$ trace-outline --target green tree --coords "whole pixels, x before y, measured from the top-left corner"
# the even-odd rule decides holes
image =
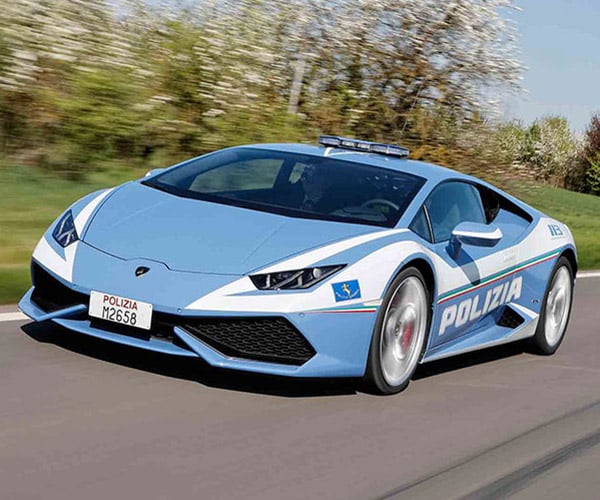
[[[583,190],[592,193],[596,195],[600,195],[600,114],[596,113],[592,117],[585,131],[584,144],[581,159],[581,167],[582,173],[579,178],[579,185],[583,185]]]
[[[589,161],[589,165],[586,172],[586,176],[587,186],[590,192],[596,195],[600,195],[600,153],[596,153]]]

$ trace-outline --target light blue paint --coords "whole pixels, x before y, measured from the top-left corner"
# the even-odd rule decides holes
[[[170,342],[152,338],[145,340],[106,331],[91,327],[89,320],[81,320],[58,318],[52,320],[57,324],[70,330],[94,337],[120,344],[166,354],[190,357],[196,357],[194,353],[179,347]]]
[[[301,219],[209,202],[184,198],[165,193],[141,184],[133,183],[116,192],[95,216],[83,239],[89,245],[121,259],[133,259],[143,254],[147,259],[163,263],[171,270],[219,274],[242,275],[288,257],[325,244],[376,231],[382,231],[379,227],[354,224],[343,224],[327,221]]]

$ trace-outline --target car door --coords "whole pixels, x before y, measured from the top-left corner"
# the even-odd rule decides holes
[[[509,290],[505,279],[494,281],[494,276],[501,272],[508,262],[516,259],[515,250],[507,247],[507,241],[502,241],[491,247],[468,245],[461,245],[458,249],[451,235],[457,225],[463,222],[471,222],[488,225],[490,217],[489,207],[484,207],[481,194],[482,187],[472,183],[457,180],[443,182],[434,189],[423,205],[411,228],[423,236],[424,222],[428,230],[431,249],[439,256],[437,274],[438,295],[431,329],[430,348],[495,325],[495,319],[502,295],[507,296]]]

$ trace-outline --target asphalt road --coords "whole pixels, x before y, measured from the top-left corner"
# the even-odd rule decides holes
[[[523,345],[500,348],[422,366],[407,391],[395,397],[379,397],[356,392],[348,382],[300,382],[211,370],[201,364],[145,353],[72,334],[56,327],[28,325],[23,321],[0,322],[0,499],[95,499],[332,498],[507,498],[600,498],[600,279],[578,280],[573,314],[567,337],[555,357],[540,357],[523,352]]]

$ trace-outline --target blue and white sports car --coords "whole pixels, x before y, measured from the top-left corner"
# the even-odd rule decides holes
[[[70,330],[135,347],[181,356],[197,357],[216,367],[296,377],[354,377],[363,379],[375,392],[396,393],[406,387],[418,364],[528,337],[539,353],[552,354],[563,340],[570,314],[577,263],[576,251],[570,229],[489,184],[455,171],[408,159],[408,151],[402,147],[322,135],[320,145],[270,144],[235,147],[207,154],[109,190],[93,193],[75,203],[53,223],[32,253],[32,287],[20,301],[20,309],[36,322],[50,320]]]

